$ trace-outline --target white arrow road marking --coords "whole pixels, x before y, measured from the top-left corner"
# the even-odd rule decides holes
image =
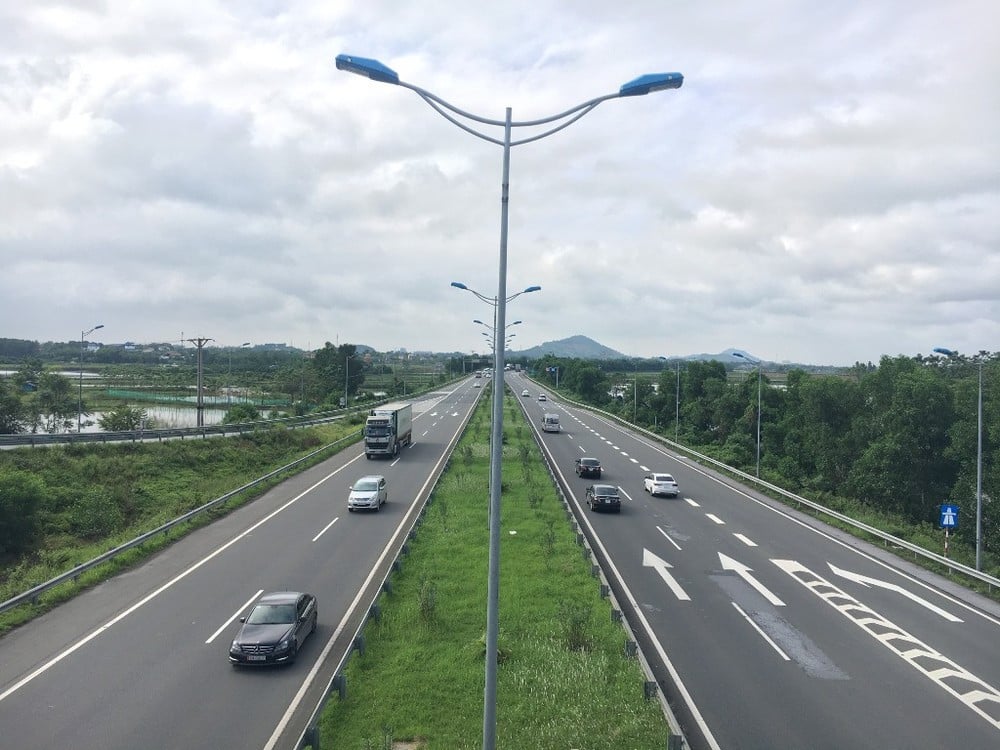
[[[862,585],[866,587],[873,586],[896,592],[923,606],[947,620],[953,622],[962,622],[962,620],[930,602],[898,585],[841,569],[831,563],[827,564],[835,574]]]
[[[653,567],[678,599],[682,601],[691,601],[690,597],[667,570],[672,566],[647,549],[643,548],[643,561],[642,563],[644,567]]]
[[[967,706],[996,728],[1000,729],[1000,691],[909,633],[798,562],[793,560],[771,559],[773,563],[806,588],[857,625],[876,640],[908,663],[944,690]]]
[[[735,560],[719,552],[718,554],[724,570],[730,570],[735,572],[774,606],[785,606],[784,602],[770,591],[749,573],[753,570],[746,565]]]

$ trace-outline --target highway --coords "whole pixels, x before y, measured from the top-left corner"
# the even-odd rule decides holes
[[[292,747],[346,649],[376,590],[482,392],[470,379],[414,403],[413,444],[395,460],[367,461],[359,444],[282,483],[258,499],[206,527],[193,532],[140,565],[97,586],[0,639],[0,747],[24,749],[129,750],[141,747],[226,750]],[[239,626],[237,620],[262,591],[303,590],[318,596],[319,625],[315,635],[307,639],[294,666],[273,669],[233,669],[227,659],[229,643]],[[388,501],[378,513],[347,513],[347,489],[359,476],[371,473],[383,474],[388,480]]]
[[[809,748],[813,750],[856,748],[942,748],[989,749],[1000,747],[1000,609],[996,604],[739,485],[601,417],[563,403],[549,393],[547,403],[537,402],[538,386],[519,375],[507,376],[515,394],[528,387],[531,398],[519,398],[558,473],[583,528],[693,748]],[[622,494],[621,514],[592,513],[584,502],[584,488],[596,480],[577,478],[573,462],[579,455],[600,458],[605,472],[600,482],[618,485]],[[673,473],[682,491],[677,499],[648,496],[641,479],[649,471]],[[540,433],[542,413],[560,414],[562,433]]]

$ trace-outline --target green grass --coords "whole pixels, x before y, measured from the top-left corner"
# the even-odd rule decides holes
[[[636,659],[625,657],[625,631],[612,621],[610,603],[602,599],[588,559],[584,556],[518,408],[508,399],[506,407],[502,502],[499,657],[497,692],[497,745],[501,748],[584,748],[591,749],[664,748],[669,731],[658,702],[643,699],[643,673]],[[331,698],[321,720],[321,748],[390,749],[392,740],[416,742],[420,748],[455,750],[481,747],[482,733],[488,546],[489,403],[484,398],[435,491],[419,532],[393,581],[393,594],[383,596],[381,618],[366,625],[366,653],[353,655],[345,668],[346,699]]]
[[[89,444],[0,451],[0,472],[27,472],[40,480],[45,490],[37,513],[38,533],[34,545],[22,555],[0,558],[0,602],[15,596],[281,466],[359,431],[359,425],[336,422],[320,427],[292,430],[279,427],[248,433],[237,438],[100,445]],[[89,587],[137,563],[183,535],[252,500],[287,477],[280,476],[228,500],[225,507],[213,510],[112,560],[42,595],[36,604],[21,606],[0,615],[0,634],[27,621]],[[306,463],[312,465],[330,456],[325,452]]]

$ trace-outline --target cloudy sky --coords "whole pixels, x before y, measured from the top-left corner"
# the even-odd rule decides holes
[[[507,0],[501,3],[383,0],[66,0],[0,1],[0,337],[67,342],[99,322],[106,327],[89,338],[107,343],[209,337],[219,345],[276,342],[317,349],[326,341],[395,349],[481,352],[487,347],[474,318],[490,321],[493,308],[448,284],[458,280],[492,298],[498,290],[502,148],[462,131],[436,113],[413,91],[336,70],[339,52],[378,59],[405,80],[486,119],[525,122],[560,113],[645,73],[679,71],[686,77],[682,89],[607,101],[567,129],[511,150],[507,292],[542,286],[507,306],[515,350],[581,333],[631,356],[673,356],[738,347],[766,360],[845,365],[945,346],[965,352],[1000,349],[1000,8],[996,0],[925,0],[697,2],[674,0]],[[502,128],[478,124],[490,137],[503,139]],[[540,132],[517,126],[514,140]]]

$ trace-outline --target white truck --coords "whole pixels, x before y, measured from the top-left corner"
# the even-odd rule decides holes
[[[412,439],[412,405],[408,403],[393,403],[371,409],[365,423],[364,436],[366,458],[370,459],[374,456],[396,456],[402,447],[409,445]]]

